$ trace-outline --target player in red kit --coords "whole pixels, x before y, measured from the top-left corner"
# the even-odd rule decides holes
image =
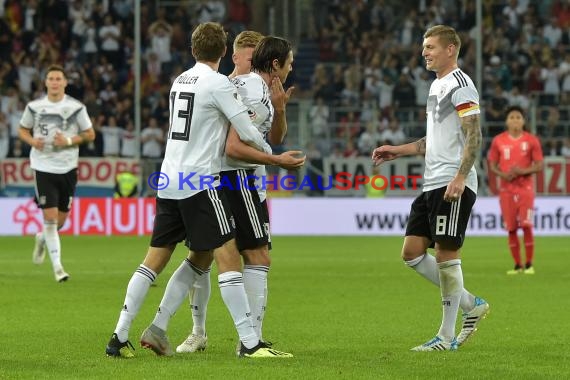
[[[523,109],[517,106],[510,106],[506,112],[506,131],[496,136],[493,140],[488,156],[490,170],[500,177],[499,197],[502,214],[507,231],[510,251],[515,263],[514,269],[507,272],[509,275],[521,273],[534,274],[533,259],[534,250],[533,225],[534,189],[532,175],[543,169],[543,155],[540,143],[537,137],[524,130],[525,120]],[[517,231],[519,227],[523,230],[526,259],[524,269],[521,261],[520,246]]]

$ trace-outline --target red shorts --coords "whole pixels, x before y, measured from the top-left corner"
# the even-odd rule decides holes
[[[500,204],[503,220],[507,231],[514,231],[519,227],[532,227],[533,223],[534,205],[534,192],[530,191],[510,192],[503,191],[499,195]]]

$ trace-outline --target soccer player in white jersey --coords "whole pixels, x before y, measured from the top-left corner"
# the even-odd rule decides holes
[[[227,78],[217,72],[220,60],[226,52],[226,33],[220,24],[208,22],[198,25],[192,33],[191,41],[192,53],[197,63],[174,80],[170,93],[170,125],[166,150],[161,172],[169,178],[172,184],[158,191],[153,233],[147,255],[129,282],[124,304],[116,327],[106,348],[107,355],[127,358],[135,356],[128,338],[129,329],[152,283],[168,262],[177,244],[184,239],[190,251],[188,256],[170,278],[165,291],[172,296],[162,300],[153,323],[143,332],[140,340],[143,347],[151,349],[159,355],[173,355],[166,333],[169,320],[183,301],[196,278],[206,275],[213,257],[218,265],[218,279],[222,297],[231,315],[243,346],[240,356],[249,357],[288,357],[292,355],[268,349],[259,339],[253,328],[242,278],[240,257],[235,244],[233,219],[225,196],[219,187],[223,151],[229,123],[233,125],[242,141],[267,152],[271,151],[263,137],[251,123],[247,114],[247,108],[238,100],[235,88]],[[209,186],[203,187],[202,178],[214,179]]]
[[[416,142],[397,146],[384,145],[375,149],[371,157],[376,165],[407,155],[425,155],[425,167],[423,191],[412,204],[402,252],[402,256],[406,264],[428,280],[440,287],[443,309],[442,323],[436,336],[427,342],[411,349],[417,351],[455,350],[472,335],[481,319],[488,313],[489,303],[465,290],[461,267],[460,252],[472,207],[476,199],[477,181],[474,163],[481,146],[479,96],[473,81],[456,65],[461,42],[455,30],[449,26],[437,25],[428,29],[424,35],[422,54],[426,62],[426,69],[436,72],[436,78],[430,88],[427,104],[427,135]],[[455,336],[455,325],[459,307],[463,310],[462,328],[459,336]],[[430,246],[435,248],[435,257],[425,252]]]
[[[267,303],[267,278],[271,260],[269,254],[270,244],[269,229],[269,216],[266,199],[266,192],[261,179],[266,176],[265,166],[236,152],[236,147],[243,145],[235,131],[230,131],[226,151],[230,154],[222,168],[222,179],[226,180],[224,190],[230,202],[230,206],[236,222],[236,243],[244,262],[244,284],[256,332],[262,340],[262,325]],[[285,105],[291,94],[292,88],[284,91],[282,85],[291,70],[293,60],[292,45],[284,39],[272,36],[264,37],[259,33],[251,31],[244,31],[237,36],[234,42],[234,57],[235,68],[230,76],[242,100],[247,107],[252,122],[265,137],[273,144],[281,144],[286,133]],[[204,276],[201,283],[196,283],[191,294],[191,308],[194,322],[192,332],[184,342],[177,347],[177,352],[192,352],[205,349],[207,342],[205,324],[210,285],[208,277]],[[246,187],[238,186],[238,181],[255,176],[258,181],[249,180]]]
[[[32,147],[30,154],[31,167],[34,171],[36,196],[36,201],[43,214],[43,231],[36,234],[33,255],[33,263],[40,264],[44,262],[46,246],[51,261],[56,281],[61,282],[68,280],[70,276],[64,269],[61,262],[61,244],[58,231],[64,224],[68,216],[77,182],[77,173],[79,145],[95,140],[95,134],[84,104],[65,94],[67,79],[63,67],[53,64],[47,70],[45,84],[47,91],[46,96],[28,103],[20,121],[19,138]]]

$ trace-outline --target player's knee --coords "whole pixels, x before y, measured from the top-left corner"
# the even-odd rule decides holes
[[[415,259],[425,254],[425,250],[417,249],[413,247],[406,247],[406,246],[402,248],[401,255],[402,260],[407,262]]]
[[[241,252],[244,259],[244,264],[249,265],[256,265],[271,266],[271,259],[269,253],[268,246],[264,246],[253,249],[246,249]]]

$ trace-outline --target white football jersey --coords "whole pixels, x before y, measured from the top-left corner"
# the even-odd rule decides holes
[[[425,166],[423,192],[430,191],[445,186],[454,178],[458,171],[464,151],[465,139],[459,118],[480,113],[478,92],[472,80],[461,69],[456,69],[442,78],[435,79],[431,85],[427,102],[427,124]],[[465,181],[466,186],[477,194],[477,182],[476,169],[472,167]]]
[[[58,148],[54,147],[53,143],[56,132],[60,132],[66,137],[72,137],[93,127],[85,107],[82,103],[70,96],[66,95],[58,102],[49,101],[47,96],[28,103],[20,120],[20,126],[31,130],[35,138],[42,137],[45,143],[44,149],[40,151],[32,147],[30,155],[31,168],[38,171],[56,174],[64,174],[78,166],[78,159],[79,147],[75,145],[70,147]]]
[[[261,76],[256,73],[253,72],[237,76],[232,79],[232,83],[236,86],[238,94],[241,100],[247,108],[250,119],[259,132],[265,137],[271,128],[274,114],[274,108],[271,102],[269,88]],[[256,184],[261,201],[266,200],[266,190],[261,180],[263,176],[266,176],[265,166],[249,163],[244,161],[236,160],[226,156],[223,168],[224,171],[228,170],[245,169],[255,169],[254,175],[258,177]]]
[[[236,87],[239,98],[247,108],[250,119],[253,125],[258,129],[261,134],[265,137],[271,128],[273,119],[274,109],[270,99],[270,92],[267,85],[261,76],[252,72],[247,74],[236,76],[231,81]],[[222,170],[253,169],[260,165],[254,164],[239,160],[236,160],[226,156]]]
[[[219,186],[219,175],[228,129],[229,119],[248,110],[237,98],[237,92],[235,87],[226,76],[218,73],[205,64],[196,62],[196,65],[178,76],[174,81],[170,91],[170,125],[164,160],[160,171],[168,176],[169,185],[158,191],[158,197],[168,199],[182,199],[190,197],[207,188],[211,178],[216,178],[210,186]]]

